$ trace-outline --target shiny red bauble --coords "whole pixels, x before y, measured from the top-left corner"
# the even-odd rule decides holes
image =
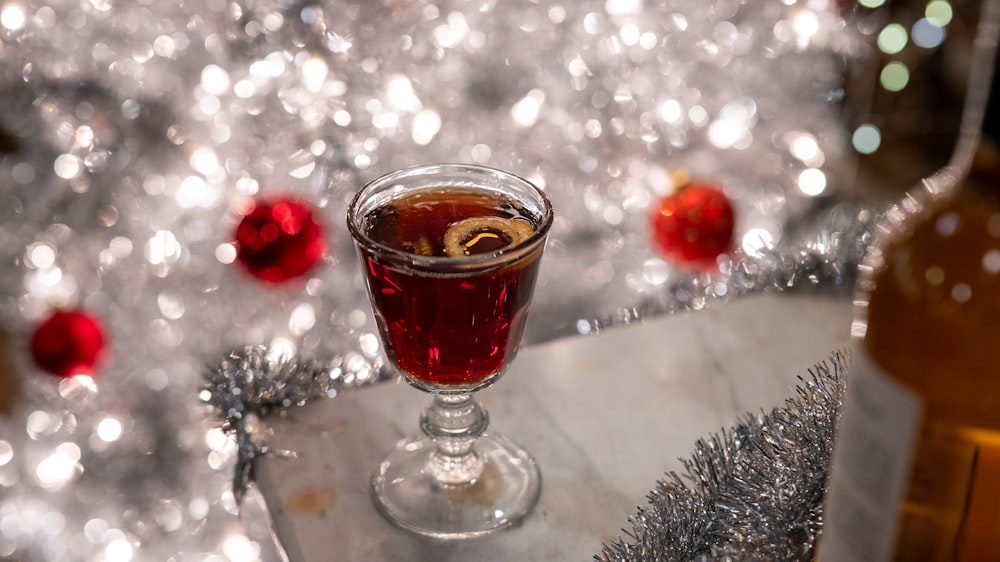
[[[52,374],[63,377],[70,377],[82,374],[94,376],[94,370],[106,350],[104,332],[100,322],[92,316],[80,311],[57,311],[39,325],[36,329],[30,341],[31,356],[38,367]]]
[[[283,198],[255,202],[238,225],[235,235],[238,261],[253,276],[267,283],[282,283],[303,276],[315,267],[322,258],[326,250],[324,230],[314,216],[313,208],[307,203],[292,199]]]
[[[717,258],[731,249],[735,218],[731,202],[719,187],[710,183],[696,182],[682,187],[672,194],[661,199],[655,207],[652,219],[652,237],[655,245],[664,257],[674,264],[695,269],[711,269],[717,267]]]

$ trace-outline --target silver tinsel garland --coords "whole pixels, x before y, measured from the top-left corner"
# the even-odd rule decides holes
[[[822,501],[835,428],[850,362],[849,351],[839,351],[823,362],[816,364],[797,389],[799,396],[769,413],[749,414],[731,429],[698,441],[692,456],[683,462],[684,472],[667,474],[648,496],[649,502],[631,518],[632,529],[625,531],[627,538],[607,544],[594,559],[600,562],[707,561],[810,561],[822,526]]]
[[[277,408],[286,408],[303,405],[308,401],[319,398],[331,398],[345,391],[358,389],[395,378],[395,372],[382,361],[372,363],[349,354],[327,361],[284,357],[264,346],[248,346],[229,353],[214,367],[208,371],[201,398],[214,407],[224,422],[224,430],[236,436],[237,454],[233,480],[233,492],[237,502],[241,502],[253,477],[255,458],[270,451],[265,435],[261,434],[257,419]]]
[[[635,322],[662,314],[688,312],[722,304],[737,297],[767,292],[820,290],[838,292],[853,290],[857,267],[871,242],[875,227],[886,210],[880,206],[840,203],[818,212],[810,222],[811,228],[802,232],[789,232],[785,240],[773,248],[763,249],[755,256],[735,251],[731,261],[727,261],[721,273],[713,275],[687,273],[675,276],[662,292],[642,297],[626,306],[620,306],[612,313],[591,319],[587,325],[590,334],[608,327]]]

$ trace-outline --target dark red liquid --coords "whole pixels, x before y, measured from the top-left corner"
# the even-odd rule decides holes
[[[536,277],[542,245],[513,261],[500,259],[488,270],[441,273],[421,271],[390,264],[390,260],[380,259],[369,250],[363,251],[368,283],[380,329],[390,357],[415,380],[429,386],[474,386],[496,375],[514,355],[523,330]],[[367,234],[381,244],[411,253],[444,256],[444,232],[455,222],[473,217],[519,217],[534,225],[534,221],[519,212],[516,206],[467,192],[421,192],[369,213],[365,221]],[[494,232],[470,248],[472,254],[491,253],[504,246],[509,239],[502,234]]]

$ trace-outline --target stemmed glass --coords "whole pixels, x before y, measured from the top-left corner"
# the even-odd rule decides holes
[[[413,532],[444,539],[470,538],[507,527],[529,514],[540,494],[540,474],[536,463],[523,448],[502,435],[486,431],[489,417],[472,393],[497,381],[515,355],[524,327],[546,237],[553,220],[552,208],[544,193],[529,182],[510,173],[474,165],[446,164],[412,168],[390,173],[367,184],[355,197],[348,210],[348,225],[360,257],[369,294],[387,356],[411,385],[433,395],[433,402],[420,416],[421,435],[401,440],[379,465],[371,483],[375,504],[390,521]]]

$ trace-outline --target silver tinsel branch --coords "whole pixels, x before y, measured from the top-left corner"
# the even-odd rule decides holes
[[[834,433],[850,362],[849,351],[838,351],[825,361],[814,365],[797,389],[798,396],[770,413],[750,414],[732,428],[698,441],[692,456],[683,461],[683,473],[669,472],[648,496],[649,503],[630,519],[633,529],[624,531],[626,537],[605,545],[595,559],[600,562],[788,560],[809,561],[822,526],[821,507]]]
[[[237,448],[233,484],[234,497],[240,503],[254,475],[254,459],[270,450],[258,423],[259,418],[276,408],[300,406],[313,399],[333,397],[344,391],[361,388],[395,378],[395,371],[380,361],[371,362],[350,354],[325,361],[284,356],[265,346],[247,346],[230,352],[215,366],[208,371],[205,384],[200,395],[224,421],[224,431],[236,436]]]
[[[689,273],[674,276],[662,292],[641,298],[629,306],[620,306],[610,313],[589,320],[587,328],[592,334],[613,326],[632,323],[663,314],[693,311],[726,303],[735,298],[759,293],[819,290],[830,292],[852,291],[855,284],[857,268],[871,242],[876,227],[886,210],[875,206],[850,203],[838,203],[816,213],[798,233],[790,227],[788,237],[778,245],[763,248],[753,257],[737,250],[719,273],[713,275]],[[563,326],[566,335],[573,335],[578,327]],[[552,320],[532,318],[533,327]],[[549,334],[560,334],[559,328],[547,326]]]

